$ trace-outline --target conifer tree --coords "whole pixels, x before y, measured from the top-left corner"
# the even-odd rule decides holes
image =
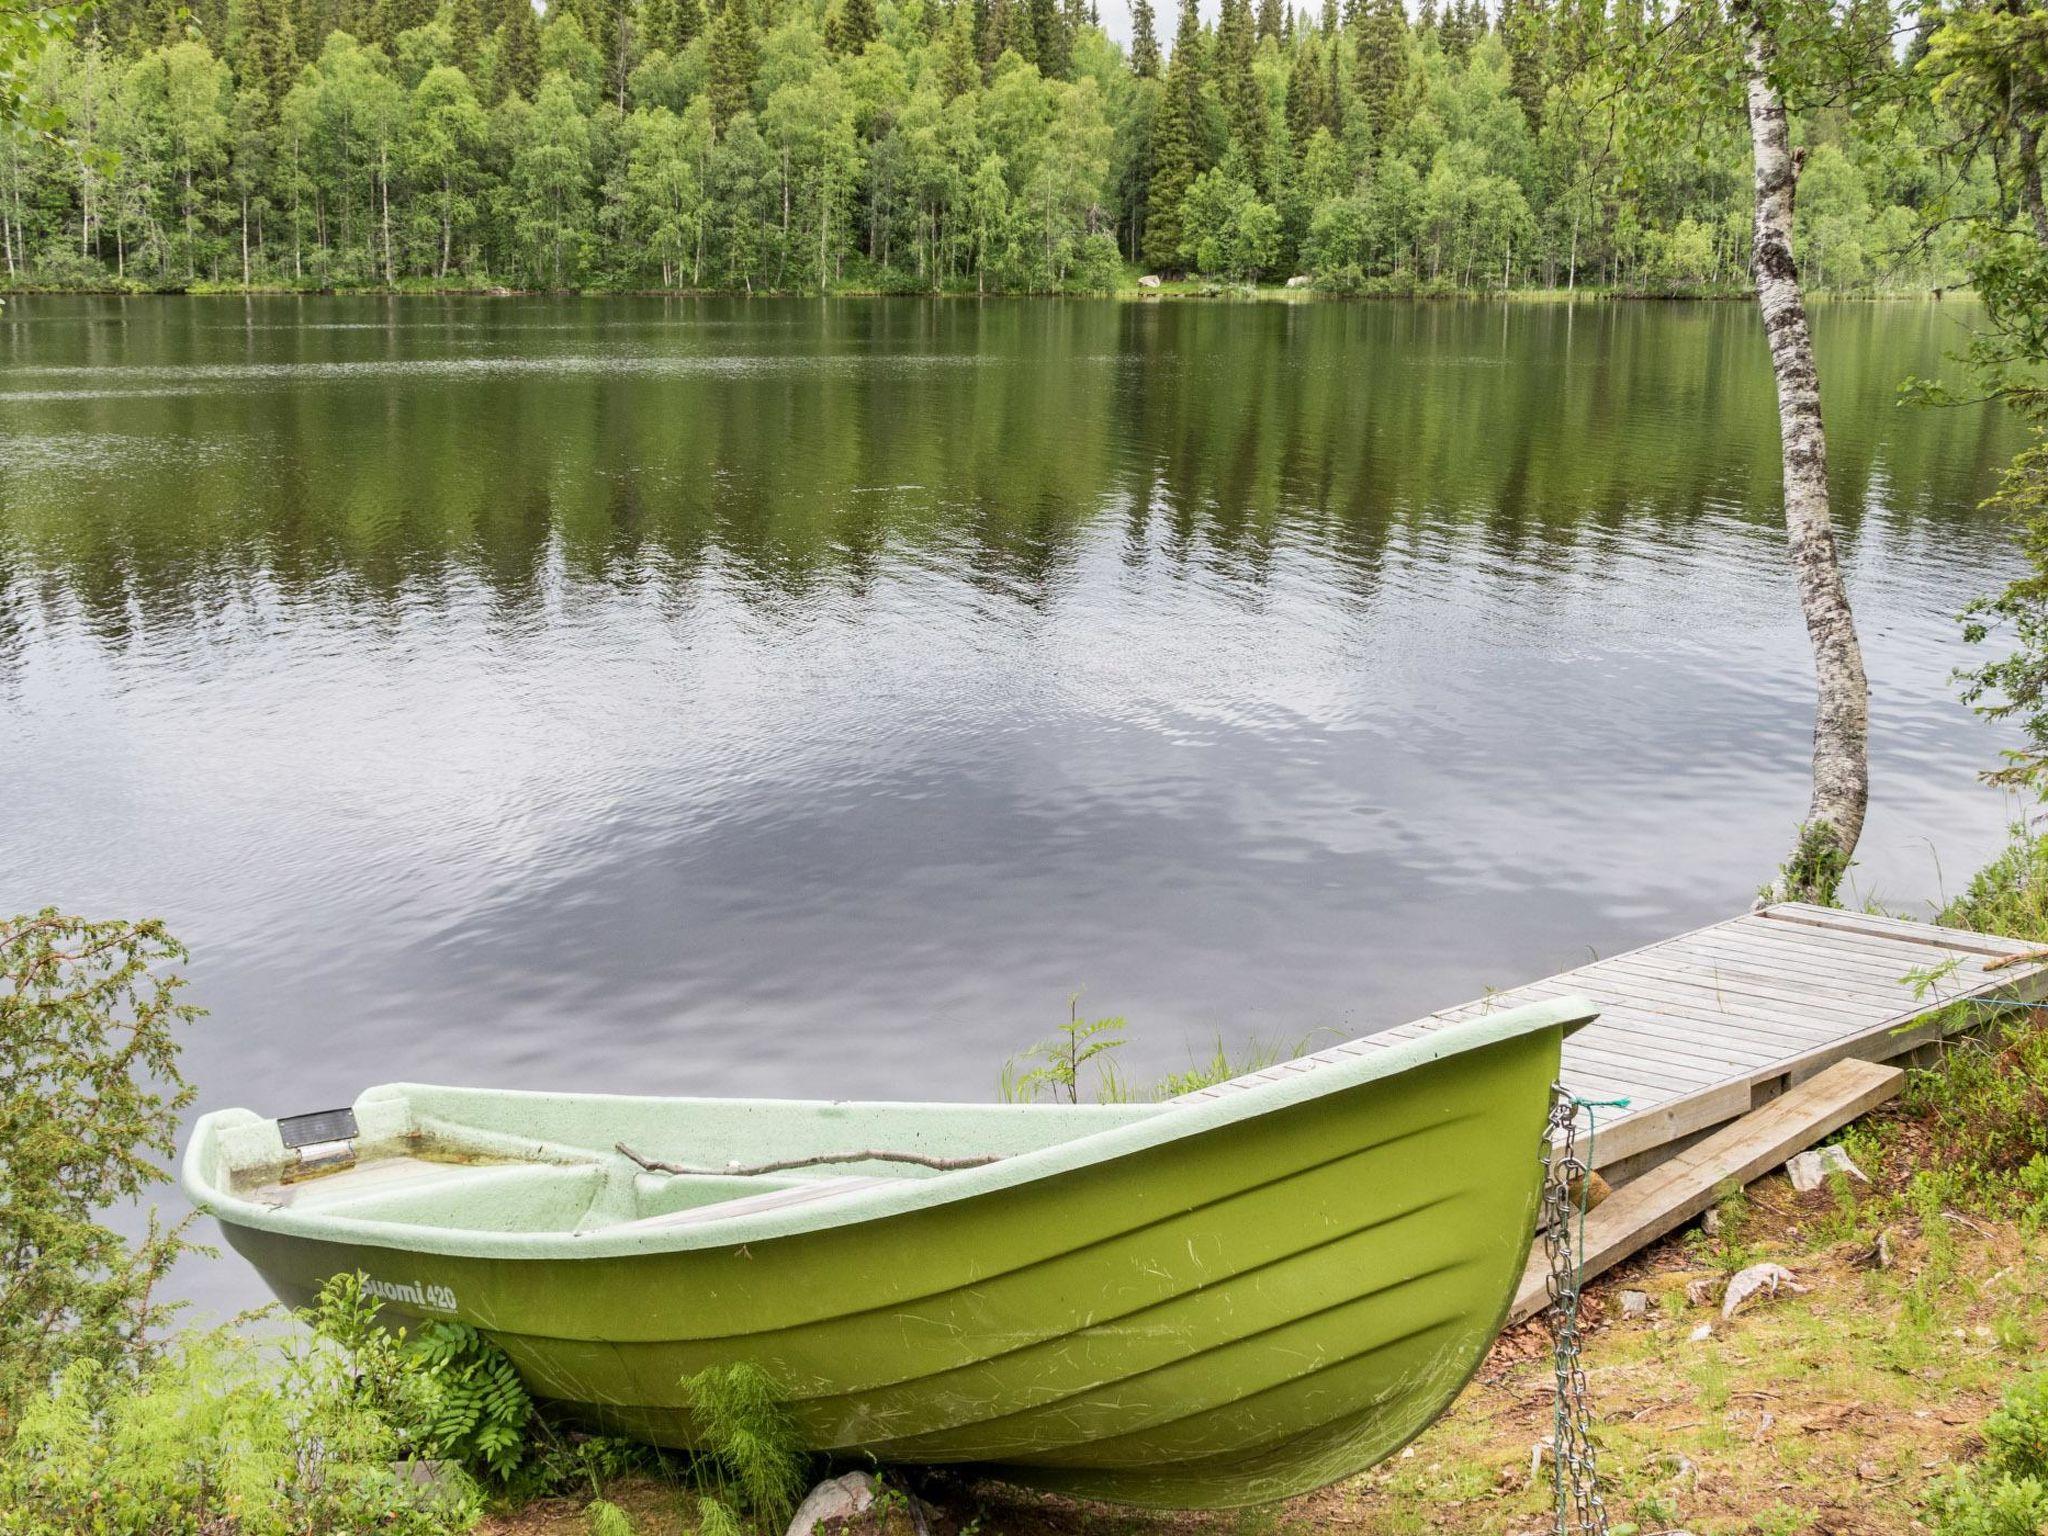
[[[255,91],[262,100],[261,119],[264,127],[275,125],[278,107],[297,78],[299,63],[294,22],[287,0],[245,0],[239,10],[236,43],[230,58],[236,77],[244,88]]]
[[[1149,187],[1144,253],[1147,264],[1160,269],[1179,270],[1183,267],[1181,203],[1199,172],[1203,108],[1200,21],[1195,0],[1182,0],[1174,48],[1166,74],[1164,94],[1155,123],[1153,149],[1155,166]]]
[[[676,26],[675,0],[643,0],[635,34],[647,51],[659,50],[666,52],[670,50]]]
[[[980,73],[974,38],[974,15],[969,5],[955,3],[951,9],[942,76],[946,95],[949,100],[968,92],[980,84]]]
[[[758,46],[748,0],[726,0],[709,33],[707,93],[714,130],[721,135],[735,117],[752,109],[752,88],[758,69]]]
[[[377,0],[369,41],[377,42],[389,53],[395,52],[395,40],[402,33],[423,25],[432,20],[435,8],[431,0]]]
[[[1155,28],[1155,17],[1151,0],[1135,0],[1132,13],[1133,33],[1130,58],[1133,73],[1140,78],[1156,78],[1160,71],[1161,59]]]
[[[532,100],[539,87],[541,75],[539,22],[529,0],[509,0],[506,15],[499,34],[499,50],[493,84],[493,95],[500,100],[515,94],[523,99]]]
[[[673,15],[664,46],[673,54],[681,54],[703,31],[706,22],[704,0],[673,0]]]
[[[1264,92],[1252,69],[1256,43],[1250,0],[1224,0],[1217,32],[1217,84],[1229,126],[1231,144],[1240,156],[1247,175],[1262,196],[1269,190],[1266,163],[1267,133],[1267,105]]]
[[[1329,114],[1324,98],[1327,79],[1321,45],[1317,38],[1311,34],[1297,49],[1293,57],[1288,82],[1285,112],[1291,146],[1297,156],[1315,130],[1327,124]]]
[[[1034,65],[1037,61],[1037,36],[1030,8],[1030,0],[997,0],[997,8],[993,17],[997,56],[1007,51]]]
[[[1400,0],[1369,0],[1358,32],[1356,65],[1353,74],[1356,99],[1372,130],[1375,144],[1381,143],[1398,116],[1400,102],[1406,88],[1408,71],[1406,24]]]
[[[606,89],[624,109],[627,78],[631,67],[632,22],[627,0],[585,0],[578,11],[586,32],[603,63]]]
[[[474,81],[478,76],[485,29],[480,0],[451,0],[450,17],[451,51],[455,65]]]
[[[1447,0],[1440,25],[1440,37],[1445,56],[1454,62],[1462,64],[1468,57],[1476,37],[1470,8],[1458,0]]]
[[[1261,39],[1271,38],[1277,40],[1281,38],[1283,29],[1282,7],[1279,0],[1259,0],[1256,27],[1256,38]]]
[[[1547,32],[1544,0],[1502,0],[1500,31],[1510,62],[1510,91],[1519,102],[1532,132],[1540,127],[1544,103],[1543,57]]]
[[[828,17],[825,30],[826,46],[833,53],[846,56],[858,56],[879,33],[879,21],[873,0],[838,0],[838,4]]]
[[[1052,78],[1065,78],[1070,72],[1070,51],[1066,20],[1057,0],[1029,0],[1029,13],[1035,48],[1033,56],[1042,75]]]

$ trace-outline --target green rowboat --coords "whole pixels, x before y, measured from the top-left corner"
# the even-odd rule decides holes
[[[367,1090],[349,1111],[277,1122],[234,1108],[201,1119],[183,1161],[183,1185],[286,1304],[303,1305],[336,1272],[361,1271],[397,1321],[451,1317],[477,1326],[508,1353],[533,1391],[605,1430],[682,1448],[694,1437],[681,1380],[706,1367],[746,1359],[770,1375],[812,1449],[849,1460],[962,1465],[1037,1488],[1153,1506],[1229,1506],[1268,1501],[1329,1483],[1387,1457],[1433,1421],[1461,1390],[1501,1326],[1529,1250],[1538,1209],[1545,1116],[1564,1034],[1593,1017],[1591,1005],[1568,999],[1505,1012],[1384,1048],[1337,1049],[1212,1098],[1159,1105],[989,1106],[668,1099],[390,1085]]]

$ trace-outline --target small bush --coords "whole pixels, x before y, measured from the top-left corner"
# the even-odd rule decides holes
[[[438,1536],[469,1529],[481,1508],[474,1483],[459,1475],[430,1488],[415,1485],[399,1469],[423,1449],[418,1438],[386,1410],[379,1391],[343,1350],[315,1334],[276,1344],[223,1330],[189,1333],[135,1371],[119,1372],[85,1359],[68,1366],[48,1391],[28,1404],[0,1458],[0,1527],[15,1536],[214,1536],[295,1536],[303,1531],[378,1531],[396,1536]]]
[[[2000,1215],[2048,1214],[2048,1167],[2048,1032],[2033,1009],[2023,1015],[1993,1021],[1980,1034],[1950,1039],[1937,1065],[1909,1073],[1905,1106],[1926,1124],[1935,1142],[1929,1166],[1946,1170],[1959,1195],[1985,1209]]]
[[[744,1362],[707,1369],[682,1382],[703,1442],[691,1467],[702,1492],[700,1502],[705,1532],[728,1522],[737,1528],[739,1511],[749,1514],[765,1529],[783,1529],[807,1485],[809,1462],[774,1384],[759,1368]]]
[[[2000,1408],[1987,1419],[1983,1429],[1987,1461],[1999,1472],[2017,1478],[2032,1478],[2048,1482],[2048,1369],[2029,1374],[2011,1385],[2004,1393]]]
[[[1930,1525],[1937,1536],[2039,1536],[2048,1531],[2048,1371],[2037,1371],[2012,1383],[1983,1428],[1985,1451],[1981,1460],[1937,1484],[1929,1500]]]
[[[2037,836],[2026,823],[2012,825],[2005,848],[1972,878],[1966,890],[1940,914],[1939,922],[1948,926],[2048,943],[2048,836]]]
[[[185,951],[159,922],[93,922],[49,909],[0,921],[0,1241],[0,1419],[75,1362],[88,1361],[114,1373],[140,1361],[170,1310],[156,1298],[162,1277],[188,1245],[183,1222],[163,1226],[152,1216],[147,1236],[133,1245],[103,1221],[106,1211],[139,1198],[166,1179],[179,1116],[193,1096],[178,1070],[179,1032],[201,1012],[180,1000]]]

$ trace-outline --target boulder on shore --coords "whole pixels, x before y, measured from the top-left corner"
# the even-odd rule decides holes
[[[878,1484],[874,1475],[863,1471],[855,1471],[822,1482],[815,1486],[798,1507],[788,1528],[787,1536],[810,1536],[820,1525],[845,1521],[867,1512],[873,1505]]]
[[[1313,279],[1310,275],[1300,274],[1288,278],[1285,285],[1286,289],[1305,289],[1312,286]]]
[[[1156,289],[1161,286],[1162,280],[1157,274],[1145,274],[1138,279],[1138,287],[1142,289]]]

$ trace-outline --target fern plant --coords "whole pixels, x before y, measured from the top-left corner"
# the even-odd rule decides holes
[[[510,1479],[524,1461],[534,1405],[510,1360],[475,1329],[459,1322],[431,1321],[408,1340],[408,1352],[432,1384],[431,1407],[423,1428],[436,1454],[473,1468],[481,1467],[502,1481]]]

